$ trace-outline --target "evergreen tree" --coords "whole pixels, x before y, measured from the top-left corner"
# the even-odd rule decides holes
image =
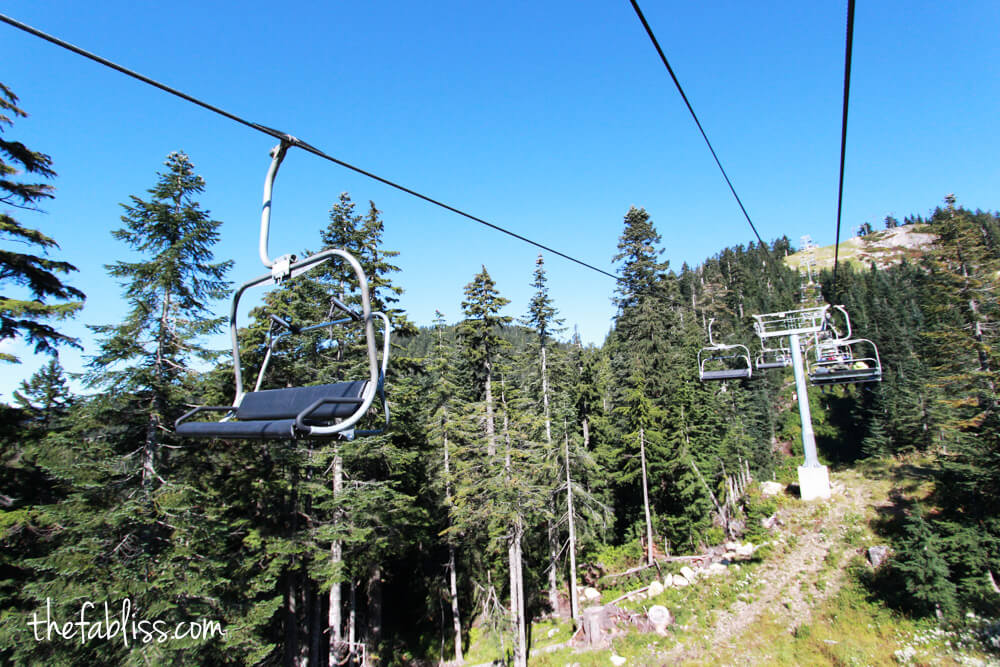
[[[496,429],[494,415],[495,407],[493,393],[494,363],[504,343],[495,329],[512,321],[510,317],[499,313],[510,301],[499,294],[484,265],[481,270],[465,288],[466,299],[461,303],[466,318],[460,323],[458,331],[465,355],[474,372],[475,400],[482,400],[485,410],[484,426],[488,452],[491,457],[496,453]]]
[[[127,599],[137,613],[171,622],[217,616],[216,595],[226,594],[222,563],[228,529],[204,513],[205,492],[197,486],[198,457],[165,449],[175,442],[167,427],[181,412],[194,359],[212,360],[214,353],[199,344],[198,338],[217,329],[221,320],[210,317],[208,302],[225,295],[227,263],[211,263],[219,224],[193,199],[205,187],[185,154],[172,153],[147,200],[133,197],[114,236],[142,254],[142,261],[108,264],[109,273],[121,280],[131,309],[122,324],[93,327],[99,335],[98,352],[89,362],[88,383],[105,390],[74,409],[69,430],[46,437],[46,469],[69,485],[64,501],[39,508],[59,529],[50,551],[37,566],[40,574],[28,589],[40,609],[52,598],[54,614],[73,615],[72,605],[82,600],[103,601],[115,607]],[[200,662],[211,662],[222,640],[215,643],[183,642],[168,644],[48,644],[26,650],[34,661],[92,662],[99,656],[119,663],[168,660],[167,655],[199,647]]]
[[[65,345],[80,348],[78,340],[58,331],[50,322],[63,320],[76,314],[82,307],[85,296],[80,290],[65,284],[60,276],[78,270],[72,264],[42,256],[2,249],[0,253],[0,288],[14,289],[14,293],[0,294],[0,340],[22,338],[34,346],[35,352],[54,353],[57,346]],[[0,205],[26,211],[38,211],[42,201],[53,197],[53,186],[43,183],[22,181],[24,174],[46,179],[55,177],[51,158],[46,154],[30,150],[19,141],[9,140],[0,136]],[[25,226],[6,211],[0,211],[0,233],[6,240],[47,251],[58,247],[57,242],[40,231]],[[0,82],[0,133],[13,124],[13,118],[27,115],[18,105],[18,97]],[[19,359],[10,353],[0,352],[0,361],[18,363]],[[17,292],[27,292],[28,300]]]
[[[946,562],[940,552],[940,542],[922,515],[918,512],[909,517],[904,528],[904,536],[899,545],[896,555],[893,560],[893,566],[901,575],[905,585],[906,597],[913,610],[921,614],[936,613],[940,616],[953,616],[956,610],[955,585],[948,580],[949,572]]]
[[[132,399],[145,421],[141,479],[145,488],[153,485],[157,478],[156,465],[165,425],[176,419],[184,397],[184,386],[193,360],[212,361],[217,354],[197,341],[220,328],[224,318],[213,316],[208,302],[225,297],[230,284],[223,279],[232,262],[213,263],[212,245],[218,240],[220,222],[211,219],[209,212],[202,210],[194,197],[204,191],[204,180],[194,173],[193,165],[184,153],[170,153],[165,163],[167,170],[158,174],[158,183],[149,190],[149,201],[132,196],[121,221],[126,225],[111,234],[145,257],[139,262],[120,261],[106,266],[110,274],[122,282],[131,309],[122,324],[90,327],[100,337],[98,354],[91,359],[87,376],[90,386],[103,388]]]
[[[53,426],[55,421],[66,416],[72,404],[73,397],[71,393],[62,367],[57,358],[53,358],[28,380],[22,381],[19,390],[14,392],[15,403],[26,413],[33,424],[44,434]]]

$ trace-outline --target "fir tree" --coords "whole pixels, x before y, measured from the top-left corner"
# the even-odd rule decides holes
[[[921,614],[936,613],[940,616],[952,616],[956,610],[955,587],[948,579],[949,573],[947,564],[940,552],[940,542],[921,513],[917,512],[909,517],[904,528],[904,536],[899,545],[892,565],[901,575],[905,585],[906,597],[913,610]]]
[[[63,320],[76,314],[82,307],[85,296],[80,290],[65,284],[60,276],[78,270],[72,264],[42,256],[3,249],[0,253],[0,288],[14,289],[14,293],[0,294],[0,340],[22,338],[34,346],[35,353],[54,353],[57,346],[67,345],[82,349],[78,340],[58,331],[50,322]],[[47,179],[55,177],[51,158],[46,154],[30,150],[20,142],[0,137],[0,205],[24,211],[38,211],[42,201],[53,197],[53,186],[44,183],[23,181],[24,174]],[[0,211],[0,232],[6,240],[40,249],[43,253],[58,246],[57,242],[40,231],[24,226],[7,211]],[[13,118],[27,115],[18,105],[18,97],[0,82],[0,133],[13,124]],[[0,361],[19,363],[19,359],[10,353],[0,352]],[[18,291],[27,291],[29,298],[18,295]]]
[[[209,302],[225,297],[230,284],[223,279],[232,262],[213,263],[212,245],[218,240],[220,221],[211,220],[209,212],[202,210],[194,197],[204,191],[204,180],[194,173],[193,165],[184,153],[170,153],[165,163],[167,170],[158,174],[157,184],[149,190],[149,201],[132,196],[130,204],[123,204],[125,226],[111,234],[144,257],[138,262],[120,261],[106,266],[110,274],[121,281],[130,310],[123,324],[90,327],[99,337],[99,353],[89,361],[88,383],[93,387],[101,387],[134,399],[146,422],[142,458],[142,482],[148,488],[157,480],[156,464],[165,427],[176,418],[184,397],[183,388],[194,360],[213,360],[217,354],[198,343],[202,337],[218,330],[224,319],[212,315]]]
[[[495,361],[503,343],[496,329],[510,322],[512,318],[499,313],[510,301],[498,294],[494,282],[484,267],[465,288],[466,299],[461,303],[466,318],[460,323],[458,331],[465,355],[474,372],[475,399],[483,401],[485,412],[484,426],[488,452],[491,457],[496,454],[496,428],[494,416],[493,375]]]

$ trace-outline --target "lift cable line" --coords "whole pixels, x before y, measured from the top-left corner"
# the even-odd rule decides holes
[[[640,8],[636,0],[630,0],[631,4],[667,70],[690,113],[733,195],[760,244],[766,246],[745,208],[703,128],[677,77],[667,59],[659,43]]]
[[[321,158],[468,219],[577,264],[618,281],[623,280],[609,272],[562,252],[521,235],[450,205],[336,158],[293,136],[272,128],[253,122],[166,85],[56,37],[0,13],[0,21],[105,66],[250,128],[298,147]]]
[[[833,295],[836,300],[837,275],[843,192],[846,145],[848,120],[849,96],[852,55],[855,0],[848,0],[845,54],[844,87],[843,98],[842,127],[838,197],[835,245],[835,257],[833,277]]]

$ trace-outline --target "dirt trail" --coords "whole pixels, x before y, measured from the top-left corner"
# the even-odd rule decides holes
[[[869,491],[854,478],[835,475],[832,480],[833,494],[828,504],[802,504],[783,509],[781,516],[786,532],[798,522],[804,526],[795,544],[782,554],[768,559],[757,571],[754,578],[761,584],[751,603],[738,601],[726,609],[716,610],[714,622],[704,642],[690,642],[674,647],[665,657],[668,664],[679,662],[703,662],[717,651],[738,648],[741,636],[765,613],[771,613],[792,632],[800,625],[809,622],[812,608],[838,591],[843,582],[845,564],[851,553],[849,549],[842,549],[836,562],[828,565],[822,586],[815,586],[831,548],[842,542],[847,526],[844,519],[849,514],[864,516],[867,507],[874,503]]]

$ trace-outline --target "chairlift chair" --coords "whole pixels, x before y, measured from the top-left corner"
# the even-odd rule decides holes
[[[792,363],[790,349],[786,347],[769,348],[764,345],[762,340],[762,348],[761,353],[755,358],[755,368],[758,370],[766,370],[790,367]]]
[[[836,305],[833,307],[843,314],[846,325],[846,335],[842,336],[832,324],[832,320],[828,320],[827,336],[818,337],[813,348],[814,360],[809,363],[808,372],[809,380],[813,385],[822,386],[836,384],[877,382],[882,380],[882,370],[877,346],[869,339],[851,338],[852,330],[849,316],[844,306]]]
[[[235,380],[235,396],[232,406],[197,406],[175,421],[176,434],[187,437],[234,439],[349,438],[382,432],[356,430],[355,425],[366,415],[377,396],[381,400],[386,426],[390,421],[384,386],[390,347],[390,322],[383,313],[372,312],[367,279],[360,264],[354,256],[342,249],[329,249],[301,258],[290,254],[271,259],[268,252],[268,241],[273,183],[279,167],[289,147],[300,141],[288,136],[272,152],[272,161],[265,181],[259,250],[260,258],[270,272],[246,282],[235,291],[230,312],[230,328]],[[332,304],[347,317],[302,327],[271,314],[272,328],[266,353],[252,391],[244,391],[243,378],[237,332],[237,315],[240,298],[248,288],[264,285],[277,285],[301,275],[334,258],[347,263],[357,279],[361,298],[361,310],[352,308],[334,298]],[[286,337],[349,322],[363,327],[367,357],[367,378],[309,386],[262,390],[263,377],[274,352]],[[379,319],[383,327],[381,356],[376,350],[374,319]],[[194,417],[210,412],[225,413],[219,421],[192,421]]]
[[[752,368],[749,349],[745,345],[737,344],[728,345],[714,342],[712,335],[712,328],[715,318],[711,318],[708,326],[709,346],[699,350],[698,355],[699,378],[703,381],[722,381],[732,379],[749,379],[752,375]],[[734,354],[721,354],[735,349]]]
[[[832,350],[828,347],[808,364],[808,376],[811,383],[817,386],[823,386],[835,384],[877,382],[882,380],[882,370],[877,348],[873,342],[867,339],[845,339],[837,342],[836,348]]]

